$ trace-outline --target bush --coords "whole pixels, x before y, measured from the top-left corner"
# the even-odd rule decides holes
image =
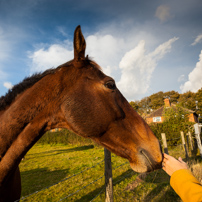
[[[91,139],[86,138],[79,136],[72,132],[68,130],[64,129],[62,129],[62,130],[54,132],[49,131],[45,133],[42,137],[43,138],[40,138],[38,142],[44,144],[66,144],[81,145],[85,145],[92,144],[93,143]]]
[[[183,131],[184,133],[185,134],[189,132],[189,131],[193,133],[193,126],[192,128],[193,123],[187,123],[187,125],[184,125],[172,124],[168,122],[163,122],[165,123],[152,123],[150,126],[151,129],[158,139],[161,140],[161,133],[165,133],[166,135],[167,140],[168,144],[177,146],[175,145],[181,144],[181,140],[180,131]]]
[[[180,108],[177,107],[176,109],[170,108],[165,108],[164,112],[164,116],[165,118],[163,123],[154,123],[150,124],[150,127],[159,140],[161,140],[161,133],[165,133],[167,138],[168,144],[172,145],[176,145],[181,143],[180,132],[181,131],[185,132],[183,133],[185,134],[189,132],[189,130],[192,134],[194,130],[193,125],[193,123],[188,121],[188,117],[185,111],[184,111]]]

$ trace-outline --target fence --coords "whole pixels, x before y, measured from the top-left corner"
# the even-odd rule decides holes
[[[94,197],[91,201],[94,201],[97,197],[105,192],[105,202],[113,202],[113,185],[112,174],[112,170],[116,169],[126,164],[128,164],[128,162],[120,165],[112,169],[111,158],[111,153],[106,149],[104,149],[104,156],[105,154],[104,160],[101,161],[92,166],[81,171],[54,184],[50,186],[46,187],[39,191],[37,191],[25,197],[22,197],[21,200],[22,201],[28,197],[32,195],[40,192],[56,185],[62,182],[70,179],[91,169],[92,169],[101,164],[104,163],[105,167],[105,171],[104,175],[102,175],[88,184],[84,186],[62,198],[58,201],[62,201],[69,198],[75,194],[100,180],[105,177],[105,186],[101,187],[100,191]],[[177,140],[182,140],[180,141],[181,143],[180,144],[183,149],[185,153],[185,158],[188,159],[190,155],[194,154],[194,153],[197,148],[196,146],[198,146],[201,155],[202,155],[201,151],[202,151],[201,145],[200,134],[200,125],[196,125],[195,128],[195,138],[192,137],[190,132],[188,132],[185,136],[183,131],[179,135],[179,137],[175,138]],[[164,153],[169,153],[169,151],[168,147],[174,146],[178,146],[176,145],[169,145],[168,142],[174,139],[167,139],[165,132],[160,135],[162,136],[162,140],[161,142],[163,147]],[[119,180],[121,180],[127,177],[127,175],[130,175],[130,173],[126,173],[128,174],[124,176]]]
[[[165,154],[166,153],[169,154],[168,146],[178,146],[180,145],[183,149],[185,153],[185,157],[188,161],[190,155],[189,153],[189,149],[192,156],[195,152],[196,154],[197,149],[197,145],[198,147],[201,155],[202,157],[202,151],[200,135],[200,129],[201,125],[197,125],[196,123],[195,128],[195,138],[193,138],[190,132],[187,133],[185,138],[184,132],[182,131],[181,130],[180,135],[177,139],[176,137],[175,140],[179,140],[181,139],[181,144],[175,145],[168,145],[167,141],[170,141],[175,139],[167,139],[165,133],[161,133],[163,149]],[[113,187],[109,186],[111,185],[108,185],[113,182],[109,182],[111,183],[107,184],[106,185],[106,197],[105,202],[113,202]],[[106,171],[105,169],[105,172],[107,172],[111,173],[111,171]],[[110,179],[112,178],[110,174]],[[109,189],[108,187],[111,187],[109,191]],[[108,162],[109,164],[111,163],[109,162]],[[109,181],[107,180],[106,180],[107,182]],[[186,141],[184,140],[186,139]]]
[[[49,188],[54,186],[60,183],[70,179],[89,170],[96,167],[98,165],[104,162],[104,160],[103,160],[90,167],[89,167],[77,173],[75,173],[75,174],[60,181],[59,181],[56,183],[50,186],[48,186],[38,191],[36,191],[28,195],[23,197],[19,200],[14,201],[17,202],[22,201],[31,196],[47,189],[49,189]],[[94,183],[99,180],[103,178],[104,176],[104,175],[98,178],[99,179],[94,180],[90,183],[74,192],[70,194],[65,197],[60,199],[59,201],[63,201],[63,200],[68,198],[82,190]],[[92,199],[91,201],[93,201]]]
[[[191,154],[195,153],[198,146],[198,148],[200,152],[201,158],[202,156],[202,148],[200,136],[201,130],[202,125],[197,123],[194,125],[195,133],[195,138],[193,138],[190,132],[187,133],[185,138],[184,132],[182,130],[180,133],[181,137],[181,143],[183,150],[184,150],[186,159],[190,158],[189,157],[189,155],[188,151],[190,147]],[[164,149],[164,153],[167,153],[168,155],[168,146],[167,142],[166,135],[165,133],[161,133],[163,147]],[[180,139],[180,137],[178,138],[175,139]],[[186,139],[186,141],[184,140]]]
[[[188,151],[190,147],[191,153],[192,155],[196,149],[194,142],[194,139],[192,137],[190,132],[186,134],[186,138],[185,138],[184,133],[182,130],[180,133],[180,137],[178,138],[174,138],[177,139],[181,139],[181,144],[180,144],[183,149],[185,153],[185,158],[188,159],[189,157],[189,153]],[[169,154],[167,141],[168,141],[166,137],[166,134],[165,133],[161,133],[162,141],[164,152],[164,153]],[[176,145],[168,145],[171,146],[178,146]],[[172,140],[174,139],[169,139],[169,141]],[[186,139],[186,142],[185,140]]]
[[[87,184],[75,190],[71,193],[69,193],[65,196],[55,201],[71,201],[72,196],[78,194],[81,190],[85,191],[85,189],[91,185],[93,185],[100,180],[104,179],[105,177],[105,185],[103,182],[103,185],[99,187],[100,191],[99,189],[95,195],[94,193],[94,195],[90,201],[95,201],[102,193],[102,199],[103,201],[103,197],[105,191],[106,200],[106,201],[110,201],[111,197],[113,197],[113,193],[111,190],[113,189],[112,180],[112,170],[118,169],[123,166],[126,165],[128,168],[129,166],[128,160],[123,163],[120,163],[112,168],[111,160],[111,152],[110,152],[106,149],[104,149],[104,160],[102,160],[96,163],[92,166],[78,172],[66,178],[61,180],[56,183],[46,187],[40,190],[38,190],[28,195],[23,197],[15,202],[22,201],[33,201],[36,194],[44,195],[44,191],[48,190],[48,193],[53,187],[58,185],[59,186],[64,182],[65,184],[65,181],[70,181],[70,179],[75,177],[81,175],[83,175],[86,171],[91,172],[91,169],[97,168],[99,165],[101,169],[102,168],[105,167],[105,174],[101,175]],[[130,172],[124,173],[123,177],[121,174],[120,178],[116,179],[114,185],[118,183],[129,176],[133,171],[131,170]],[[116,157],[114,156],[116,155],[112,156],[112,157]],[[106,188],[105,186],[106,183]]]

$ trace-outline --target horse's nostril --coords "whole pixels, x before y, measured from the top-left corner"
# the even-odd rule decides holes
[[[140,150],[140,152],[144,157],[151,168],[153,170],[154,170],[153,165],[150,159],[144,150],[142,150],[144,149]]]

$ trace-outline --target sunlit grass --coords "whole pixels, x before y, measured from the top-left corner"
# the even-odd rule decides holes
[[[41,202],[50,201],[58,201],[61,199],[65,199],[61,201],[67,201],[88,202],[94,199],[93,201],[105,201],[105,195],[104,186],[105,180],[103,176],[104,174],[104,149],[101,147],[90,145],[79,146],[56,144],[51,146],[47,144],[36,144],[28,153],[20,165],[22,180],[22,196],[28,195],[37,191],[40,191],[22,200],[25,201],[37,201]],[[170,186],[169,183],[170,178],[162,169],[145,175],[140,175],[131,170],[129,163],[124,159],[112,154],[113,181],[114,201],[163,201],[167,202],[174,201],[181,201],[180,199]],[[196,170],[200,178],[202,175],[202,169],[197,165],[201,162],[200,158],[191,160],[192,170]],[[184,153],[181,147],[176,147],[169,151],[170,154],[176,157],[182,156],[183,158]],[[93,166],[95,167],[85,171],[84,170]],[[79,172],[80,174],[72,176]]]
[[[85,146],[78,146],[56,145],[53,146],[37,144],[30,150],[23,161],[21,162],[20,167],[22,179],[22,196],[25,196],[40,190],[44,188],[59,182],[60,181],[95,165],[95,167],[84,172],[78,175],[53,186],[43,191],[41,191],[25,199],[24,201],[57,201],[62,198],[64,198],[80,189],[83,187],[87,186],[86,188],[73,195],[65,200],[63,201],[89,201],[95,197],[104,187],[104,166],[104,150],[100,147],[94,147],[93,145]],[[114,170],[113,176],[114,182],[122,180],[125,173],[130,172],[130,181],[135,180],[131,177],[138,175],[131,170],[129,165],[125,159],[112,155],[112,167],[115,168],[120,165],[126,163],[126,164]],[[101,177],[103,177],[91,185],[87,185]],[[100,162],[97,166],[96,164]]]

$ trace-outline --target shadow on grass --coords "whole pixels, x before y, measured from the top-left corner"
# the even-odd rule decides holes
[[[156,175],[155,172],[151,173],[148,174],[145,180],[146,183],[153,183],[157,185],[144,199],[143,201],[151,201],[160,202],[165,201],[163,202],[177,201],[175,202],[181,201],[180,197],[177,195],[170,185],[170,177],[162,170],[158,170],[160,171],[156,171],[157,173]],[[190,156],[188,159],[184,158],[182,159],[186,162],[191,166],[193,164],[202,162],[200,155],[196,156]]]
[[[158,202],[171,202],[169,201],[181,202],[180,198],[175,192],[170,185],[170,178],[163,170],[159,170],[151,173],[148,173],[142,183],[149,184],[153,183],[152,184],[156,185],[144,198],[142,201],[147,202],[153,201]],[[86,195],[81,197],[80,199],[75,200],[75,202],[86,202],[92,200],[96,195],[99,199],[98,193],[99,195],[102,190],[102,193],[105,193],[105,185],[103,185],[98,188],[92,191]],[[131,176],[136,175],[138,174],[134,172],[130,169],[129,169],[123,173],[115,178],[113,178],[113,186],[120,183],[126,179],[131,178]],[[202,160],[200,156],[195,156],[197,157],[191,157],[190,156],[189,161],[194,162],[201,162]],[[134,197],[126,199],[128,200],[126,201],[134,201],[135,197],[135,190],[138,190],[138,188],[134,188],[133,190],[134,194]],[[100,200],[104,200],[102,199],[104,198],[100,199]],[[186,160],[185,158],[184,161]]]
[[[44,152],[37,153],[37,154],[41,156],[39,157],[44,157],[42,156],[44,155],[40,155],[40,154],[46,154],[46,155],[43,156],[52,156],[57,155],[64,153],[68,153],[78,151],[82,151],[92,149],[94,148],[94,145],[84,145],[86,146],[81,146],[68,149],[51,150]],[[29,156],[35,156],[33,157],[29,157],[29,159],[34,158],[36,158],[36,153],[34,153],[35,154],[29,154]]]
[[[159,198],[155,199],[155,202],[172,202],[170,201],[181,202],[182,200],[180,198],[169,185],[169,188],[168,185],[160,184],[155,191],[160,193],[161,191],[162,190],[163,194],[161,194],[161,196]],[[161,187],[162,185],[163,187],[165,190],[165,192],[162,188],[160,191],[158,188]],[[148,201],[150,201],[149,199]]]
[[[185,158],[182,160],[186,162],[189,164],[197,163],[201,163],[202,161],[202,159],[200,155],[196,155],[198,156],[192,156],[187,159]]]
[[[160,202],[165,202],[176,201],[181,201],[180,197],[177,195],[171,187],[170,184],[170,178],[163,170],[159,170],[154,172],[146,174],[146,177],[142,183],[146,185],[147,184],[152,184],[150,183],[157,185],[141,200],[147,202],[151,201]],[[138,188],[136,188],[132,191],[136,192],[134,191]]]
[[[153,201],[151,200],[157,197],[159,193],[164,193],[162,194],[163,196],[158,199],[155,199],[155,202],[160,202],[164,201],[164,202],[166,201],[165,198],[167,191],[167,189],[165,192],[165,190],[168,185],[167,183],[159,183],[156,188],[155,188],[145,197],[144,197],[143,201],[147,202],[148,201]]]
[[[69,169],[60,170],[50,171],[49,169],[45,168],[41,168],[39,169],[35,169],[21,172],[22,188],[22,196],[25,196],[41,190],[46,187],[50,186],[57,183],[66,177],[68,172],[69,172]]]
[[[95,197],[102,191],[100,190],[103,190],[102,193],[105,192],[105,185],[102,185],[102,186],[92,191],[86,195],[81,197],[80,199],[74,201],[77,202],[88,202],[90,201]],[[123,173],[115,178],[113,178],[113,186],[117,184],[122,182],[123,181],[128,178],[131,178],[131,176],[136,174],[134,171],[133,173],[131,169],[129,169]]]

